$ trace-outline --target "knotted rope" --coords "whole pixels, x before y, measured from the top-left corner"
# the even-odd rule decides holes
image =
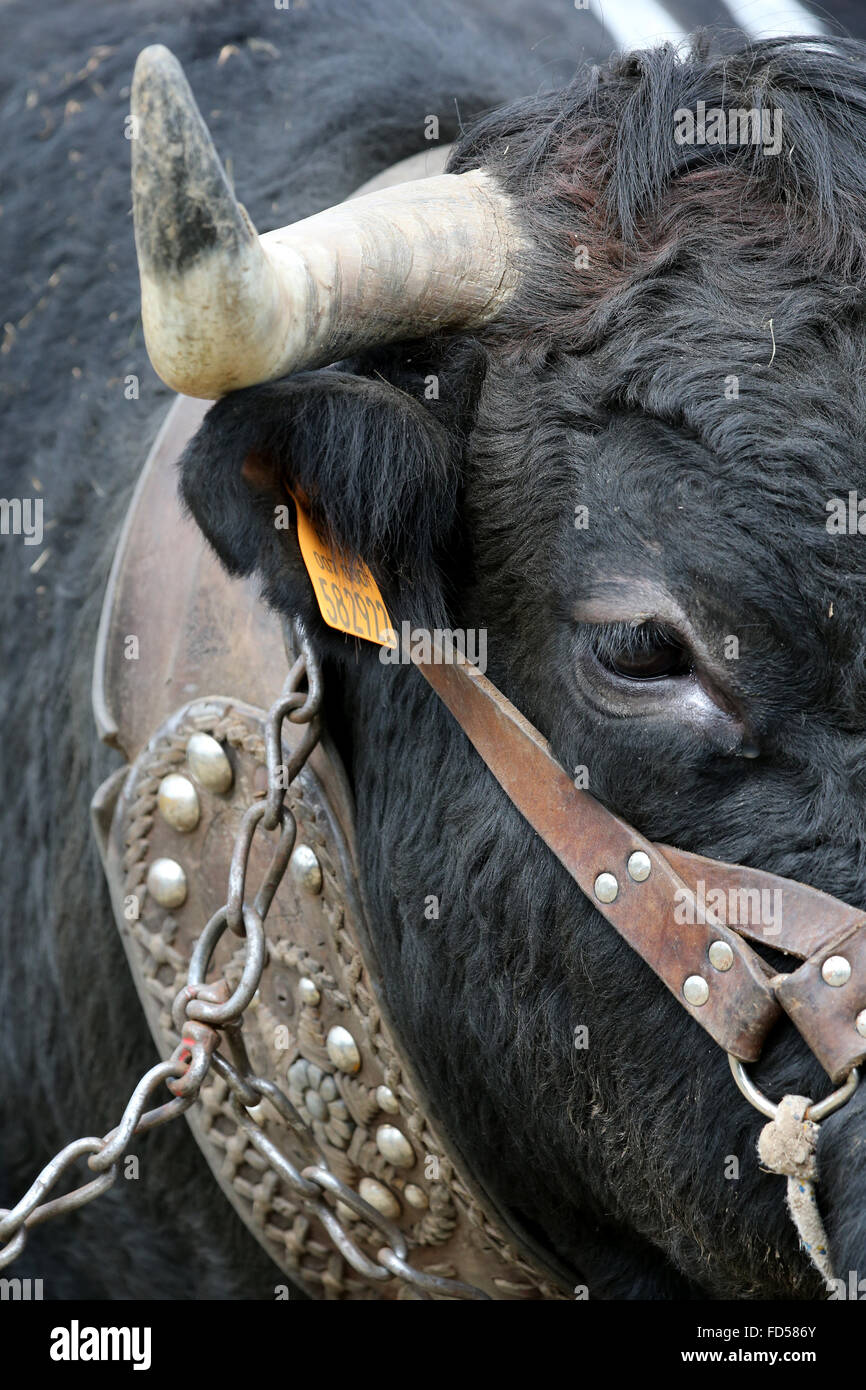
[[[787,1095],[780,1101],[775,1118],[762,1129],[758,1142],[759,1157],[767,1169],[787,1177],[787,1205],[803,1246],[831,1292],[836,1288],[827,1248],[827,1239],[817,1202],[814,1185],[817,1179],[816,1150],[820,1126],[806,1116],[812,1100],[798,1095]]]

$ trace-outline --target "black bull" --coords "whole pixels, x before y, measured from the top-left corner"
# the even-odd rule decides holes
[[[177,51],[257,225],[285,223],[341,198],[382,167],[422,147],[425,115],[438,112],[442,141],[482,109],[537,92],[462,132],[454,167],[490,166],[518,200],[534,246],[519,299],[479,338],[426,341],[232,396],[216,408],[183,465],[183,495],[225,561],[238,572],[259,568],[270,601],[307,616],[327,657],[329,716],[357,795],[365,883],[395,1014],[428,1087],[491,1190],[600,1297],[815,1297],[821,1292],[784,1209],[780,1182],[758,1170],[755,1114],[733,1088],[724,1057],[597,915],[505,800],[416,672],[347,649],[318,623],[297,555],[269,525],[284,478],[317,494],[334,535],[373,566],[396,618],[487,632],[488,674],[549,738],[566,768],[586,769],[592,791],[653,839],[778,872],[866,906],[866,561],[856,524],[828,528],[828,503],[862,489],[866,160],[864,49],[770,45],[723,60],[700,49],[682,63],[660,51],[582,74],[569,88],[539,95],[534,38],[506,7],[479,4],[473,37],[436,8],[391,22],[386,6],[365,6],[338,29],[348,52],[335,56],[333,4],[289,14],[251,6],[240,33],[236,5],[214,4],[199,18],[138,6],[133,34],[125,11],[99,5],[30,19],[25,5],[6,6],[2,85],[17,133],[3,142],[8,319],[3,347],[3,497],[44,502],[42,548],[3,535],[2,1055],[0,1205],[8,1205],[66,1139],[110,1125],[153,1053],[114,930],[87,824],[86,802],[110,766],[92,731],[88,682],[98,606],[119,520],[168,396],[148,368],[137,318],[123,124],[135,51],[157,38]],[[56,1297],[271,1297],[276,1273],[217,1193],[185,1127],[175,1124],[142,1142],[140,1173],[79,1214],[33,1234],[20,1266]],[[821,1198],[836,1271],[866,1266],[866,1089],[821,1130]],[[672,112],[701,102],[781,112],[783,148],[675,145]],[[827,1080],[790,1027],[778,1027],[755,1074],[768,1093],[824,1094]],[[240,471],[252,451],[268,465],[248,484]],[[539,34],[564,22],[539,12]]]

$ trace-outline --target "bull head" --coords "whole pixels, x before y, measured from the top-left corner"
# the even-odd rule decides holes
[[[258,572],[272,605],[303,617],[344,677],[333,721],[345,743],[365,836],[363,871],[392,1007],[429,1088],[507,1207],[518,1209],[606,1296],[816,1292],[778,1196],[756,1167],[753,1112],[732,1093],[726,1061],[657,990],[485,776],[414,672],[393,672],[322,625],[291,532],[274,526],[274,505],[299,489],[334,542],[370,565],[394,619],[488,629],[492,679],[549,738],[561,766],[592,774],[588,789],[652,839],[792,877],[864,906],[864,555],[849,524],[847,542],[825,524],[828,504],[862,483],[866,105],[859,45],[827,51],[772,40],[731,57],[657,50],[617,62],[569,90],[488,115],[458,142],[451,175],[354,201],[259,239],[232,196],[177,64],[161,49],[142,56],[134,89],[136,222],[148,343],[156,370],[182,391],[221,398],[184,455],[181,489],[192,512],[232,573]],[[847,1218],[852,1182],[862,1192],[865,1089],[824,1125],[819,1160],[834,1260],[842,1270],[862,1267],[863,1221]],[[676,108],[769,105],[784,113],[785,149],[680,147],[673,136]],[[821,1071],[800,1040],[780,1030],[765,1052],[757,1078],[767,1094],[821,1094]],[[434,933],[417,909],[423,886],[448,898]],[[743,1166],[736,1197],[749,1218],[737,1225],[723,1163],[731,1152]],[[600,1051],[576,1058],[574,1025],[585,1025]],[[427,372],[442,385],[434,404],[423,395]]]

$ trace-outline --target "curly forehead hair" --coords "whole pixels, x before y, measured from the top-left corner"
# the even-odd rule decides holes
[[[840,582],[859,595],[866,582],[864,556],[825,530],[825,500],[861,482],[866,413],[863,316],[866,237],[866,63],[857,41],[770,40],[724,55],[699,42],[685,52],[669,47],[633,54],[582,74],[563,92],[485,116],[458,147],[454,167],[483,163],[502,178],[521,212],[528,235],[520,291],[484,337],[488,360],[473,441],[485,464],[472,474],[475,535],[490,531],[489,561],[501,596],[539,572],[530,552],[541,524],[554,536],[567,495],[593,502],[599,515],[666,515],[671,498],[682,504],[674,519],[690,526],[690,547],[668,546],[666,562],[690,589],[696,570],[712,574],[726,554],[725,574],[736,577],[738,598],[788,614],[788,642],[819,631],[823,650],[860,670],[864,660],[861,599],[841,609],[832,600]],[[675,137],[677,112],[699,110],[750,109],[770,114],[783,135],[776,155],[758,141],[680,144]],[[502,515],[518,507],[538,522],[510,536],[507,556],[498,545]],[[608,474],[600,469],[595,444],[613,427],[622,444]],[[760,504],[762,564],[753,566],[752,531]],[[735,405],[724,389],[736,380]]]
[[[460,143],[451,166],[455,171],[481,163],[497,173],[522,209],[533,251],[525,258],[523,290],[503,316],[497,334],[538,359],[556,347],[570,352],[584,347],[604,320],[609,301],[635,280],[661,274],[676,261],[706,256],[712,246],[731,258],[771,257],[807,276],[826,276],[858,294],[866,265],[866,73],[863,45],[852,40],[774,39],[747,45],[734,54],[714,52],[708,40],[699,39],[687,51],[668,46],[624,56],[580,72],[564,91],[518,103],[482,118]],[[746,108],[773,118],[782,135],[778,154],[756,139],[734,143],[677,143],[676,112],[697,110],[700,105],[727,113]],[[575,251],[585,246],[585,269],[575,272]]]

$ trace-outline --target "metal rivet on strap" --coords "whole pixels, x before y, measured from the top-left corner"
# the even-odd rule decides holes
[[[195,787],[189,779],[179,774],[169,774],[161,780],[158,790],[158,809],[164,820],[176,830],[189,833],[197,826],[200,816],[199,802]]]
[[[636,882],[644,882],[650,875],[652,867],[650,858],[644,851],[638,850],[631,854],[627,862],[627,870],[631,879]]]
[[[293,851],[290,861],[290,871],[297,885],[312,895],[318,894],[322,887],[322,869],[315,853],[308,845],[300,844]]]
[[[330,1029],[326,1039],[326,1047],[328,1055],[333,1063],[342,1071],[349,1074],[359,1071],[361,1066],[361,1058],[359,1050],[355,1041],[351,1034],[343,1026],[335,1026]]]
[[[390,1114],[395,1114],[399,1113],[399,1104],[391,1088],[384,1084],[377,1087],[375,1094],[377,1102],[381,1110]]]
[[[399,1217],[401,1210],[399,1202],[387,1186],[374,1179],[365,1177],[360,1180],[358,1189],[359,1195],[384,1216],[392,1220]]]
[[[605,903],[612,903],[618,895],[619,887],[616,877],[611,872],[602,872],[597,877],[594,884],[594,893],[598,900]]]
[[[841,955],[834,955],[826,959],[822,966],[821,973],[825,982],[832,987],[840,987],[848,981],[851,975],[851,967],[849,961]]]
[[[709,947],[708,955],[711,965],[717,970],[723,972],[730,970],[734,963],[734,953],[729,943],[716,939]]]
[[[396,1167],[405,1168],[410,1168],[415,1165],[416,1157],[412,1146],[400,1130],[390,1125],[381,1125],[376,1132],[376,1146],[380,1154],[390,1163]]]
[[[855,1022],[856,1030],[862,1037],[866,1038],[866,1008],[858,1014]]]
[[[685,981],[683,987],[683,995],[688,1003],[696,1007],[701,1006],[707,1002],[710,991],[706,980],[701,975],[690,975]]]
[[[146,886],[149,893],[160,906],[167,908],[173,908],[181,906],[187,898],[187,879],[182,866],[171,858],[159,858],[152,863],[147,873]]]
[[[193,774],[203,787],[216,793],[225,793],[231,786],[233,777],[231,764],[221,744],[211,736],[198,731],[189,738],[187,745],[187,760]]]
[[[300,978],[298,986],[300,997],[303,1003],[312,1007],[319,1004],[321,997],[319,989],[311,978],[305,976]]]

